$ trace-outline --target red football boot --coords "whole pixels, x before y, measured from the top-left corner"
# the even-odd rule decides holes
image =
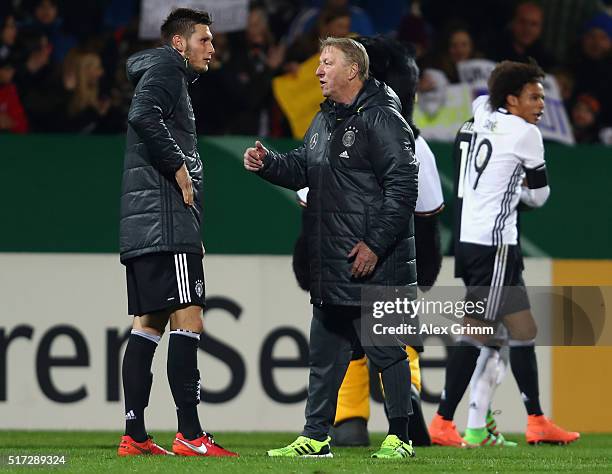
[[[529,444],[537,444],[541,443],[560,444],[565,445],[580,439],[580,434],[577,432],[566,431],[555,424],[543,415],[529,415],[526,434],[526,439]]]
[[[468,443],[461,437],[457,430],[456,426],[452,421],[446,420],[440,415],[436,413],[429,427],[429,432],[432,444],[437,445],[463,448],[468,447]]]
[[[197,456],[220,457],[233,457],[238,456],[238,454],[225,449],[215,442],[212,435],[204,432],[201,437],[191,440],[186,439],[181,433],[177,433],[172,448],[174,454],[184,456]]]
[[[152,455],[173,455],[173,453],[166,450],[160,446],[153,442],[153,438],[149,436],[147,440],[143,442],[136,442],[131,436],[125,435],[121,437],[121,438],[117,454],[120,456]]]

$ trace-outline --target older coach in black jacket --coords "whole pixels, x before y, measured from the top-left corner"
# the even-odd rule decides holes
[[[313,312],[310,340],[311,368],[304,438],[323,443],[320,451],[328,452],[327,433],[334,418],[337,394],[350,359],[353,341],[360,335],[361,289],[367,285],[403,286],[416,284],[416,270],[413,217],[417,194],[418,164],[414,156],[414,140],[411,130],[401,114],[400,101],[391,89],[368,76],[368,57],[362,45],[350,39],[329,38],[322,43],[320,64],[316,72],[326,99],[305,136],[303,146],[282,155],[266,149],[260,142],[245,151],[243,166],[271,183],[294,190],[309,186],[309,201],[305,219],[305,232],[308,242],[311,299]],[[409,368],[403,346],[367,347],[366,353],[382,374],[390,420],[390,433],[377,455],[384,458],[390,453],[411,455],[413,449],[408,445],[407,420],[411,412]],[[268,451],[269,456],[279,456],[301,447],[291,445],[286,448]]]

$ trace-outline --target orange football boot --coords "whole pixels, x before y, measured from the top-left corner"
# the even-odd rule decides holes
[[[173,453],[166,450],[160,446],[153,442],[153,438],[149,436],[147,440],[143,442],[138,442],[128,435],[121,436],[121,438],[117,454],[120,456],[152,455],[173,455]]]
[[[432,444],[436,445],[463,448],[468,447],[468,443],[462,438],[457,430],[456,426],[453,421],[446,420],[440,415],[436,413],[429,427],[429,432]]]
[[[529,415],[526,434],[526,439],[529,444],[547,443],[565,445],[580,439],[580,434],[577,432],[573,432],[567,431],[554,424],[554,423],[543,415]]]
[[[196,456],[219,457],[231,457],[238,456],[238,454],[225,449],[215,442],[212,434],[204,433],[199,437],[193,440],[187,440],[179,431],[176,435],[172,448],[174,454],[184,456]]]

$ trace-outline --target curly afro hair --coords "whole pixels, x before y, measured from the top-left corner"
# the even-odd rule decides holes
[[[506,60],[498,64],[492,72],[488,80],[489,96],[489,102],[493,110],[506,106],[506,99],[508,95],[519,96],[523,88],[526,84],[542,82],[545,76],[544,72],[532,58],[528,63],[516,62]]]

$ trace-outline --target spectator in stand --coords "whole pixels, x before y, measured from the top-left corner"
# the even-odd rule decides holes
[[[581,35],[585,23],[601,10],[602,6],[600,0],[539,0],[544,12],[544,19],[543,30],[541,40],[544,47],[553,54],[558,62],[565,64],[571,59],[570,55],[575,42]]]
[[[573,131],[576,142],[580,144],[589,143],[599,143],[599,128],[598,118],[601,107],[600,103],[594,97],[585,94],[578,96],[571,111],[571,118],[573,127]]]
[[[410,10],[401,18],[398,29],[397,39],[401,41],[413,44],[415,48],[416,59],[420,61],[428,54],[431,44],[431,28],[424,18],[421,11],[421,2],[416,0],[412,2]]]
[[[233,79],[232,97],[236,105],[228,132],[232,134],[268,136],[270,131],[270,114],[273,101],[272,80],[284,61],[285,47],[277,44],[270,30],[267,16],[265,10],[260,7],[255,7],[250,10],[245,31],[237,47],[232,48],[233,54],[227,65],[227,72]]]
[[[510,60],[520,62],[527,62],[529,57],[533,57],[544,71],[550,71],[555,65],[555,61],[552,55],[542,45],[540,39],[542,33],[544,14],[539,4],[531,0],[518,2],[508,30],[498,41],[493,43],[488,57],[496,61]]]
[[[18,32],[16,20],[14,16],[10,14],[0,20],[0,59],[4,59],[10,56],[14,51]]]
[[[337,9],[347,9],[350,19],[351,31],[362,36],[373,36],[375,32],[370,19],[364,10],[355,6],[350,6],[349,0],[326,0],[324,8],[313,7],[307,8],[297,15],[290,26],[286,40],[287,44],[291,44],[297,41],[299,37],[306,35],[315,30],[324,10]]]
[[[372,23],[374,31],[378,34],[383,35],[393,34],[397,32],[401,19],[410,9],[412,0],[361,0],[359,3],[369,17]]]
[[[138,15],[139,5],[139,0],[110,0],[106,6],[103,15],[103,25],[105,29],[113,31],[116,34],[121,34],[122,31],[129,26]]]
[[[57,0],[36,0],[34,5],[33,16],[25,25],[26,29],[42,33],[48,38],[49,42],[53,46],[51,61],[56,64],[60,64],[69,50],[77,44],[76,40],[73,36],[66,33],[63,28],[63,19],[59,16]]]
[[[446,29],[446,33],[442,35],[442,43],[438,48],[438,53],[423,61],[424,67],[438,69],[444,72],[450,83],[460,83],[457,65],[462,61],[479,57],[474,48],[474,43],[471,35],[466,25],[461,23],[456,23],[451,25]]]
[[[559,91],[566,111],[570,112],[572,105],[572,101],[574,97],[575,81],[574,75],[571,69],[564,67],[559,67],[552,70],[551,73],[555,78],[559,87]]]
[[[270,28],[276,39],[277,38],[283,38],[283,43],[288,44],[284,39],[288,32],[288,30],[293,19],[296,18],[302,9],[302,5],[304,2],[300,0],[258,0],[255,5],[263,6],[268,16],[270,24]]]
[[[77,50],[71,50],[65,57],[61,70],[57,76],[53,75],[52,79],[47,82],[44,87],[33,87],[23,98],[24,106],[28,115],[31,131],[37,133],[58,133],[67,131],[67,107],[76,87],[76,64]]]
[[[49,83],[53,76],[54,71],[51,65],[51,56],[53,48],[49,42],[47,37],[44,33],[35,31],[25,31],[19,33],[16,49],[18,56],[18,62],[15,77],[15,83],[21,97],[26,97],[33,91],[39,89],[44,89]]]
[[[512,17],[514,1],[506,0],[471,0],[467,1],[449,0],[420,0],[422,16],[434,32],[443,31],[450,19],[464,22],[472,33],[477,45],[486,45],[491,39],[497,37],[506,26]],[[417,0],[412,0],[413,4]]]
[[[99,54],[91,52],[82,52],[77,54],[74,60],[74,70],[75,78],[74,89],[67,104],[66,115],[66,132],[87,134],[94,133],[119,133],[125,129],[125,117],[121,117],[118,111],[117,104],[113,104],[108,97],[100,97],[99,90],[99,82],[104,72]]]
[[[28,122],[16,88],[12,81],[15,73],[14,60],[13,56],[12,57],[0,58],[0,132],[23,133],[27,133],[28,129]]]
[[[288,47],[286,59],[287,63],[286,69],[289,71],[295,70],[296,63],[301,63],[319,52],[319,41],[328,37],[346,37],[353,30],[351,16],[349,9],[345,7],[332,7],[322,10],[318,18],[317,27],[306,33],[300,36]]]
[[[600,118],[604,125],[612,126],[612,92],[609,85],[609,80],[612,76],[612,17],[602,12],[586,23],[581,40],[581,49],[574,63],[574,69],[576,76],[576,82],[575,86],[576,94],[588,94],[594,97],[601,105],[601,113]]]

